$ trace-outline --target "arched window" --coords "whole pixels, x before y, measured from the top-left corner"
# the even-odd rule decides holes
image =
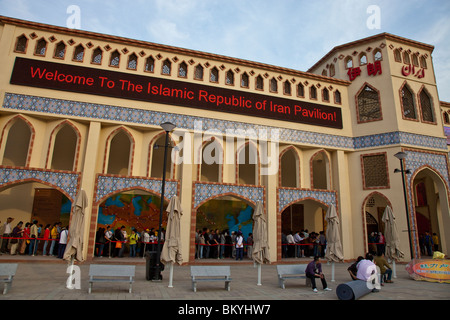
[[[149,72],[153,73],[154,71],[155,65],[155,61],[153,57],[151,56],[145,60],[145,72]]]
[[[273,92],[278,92],[278,83],[276,79],[274,78],[273,77],[270,81],[270,91]]]
[[[449,124],[450,122],[450,118],[448,113],[446,112],[444,112],[443,115],[444,122],[445,124]]]
[[[194,79],[199,80],[203,80],[204,74],[204,69],[202,65],[200,64],[198,64],[195,68]]]
[[[412,56],[412,61],[413,65],[418,67],[419,66],[419,62],[418,53],[414,54]]]
[[[323,101],[328,102],[330,101],[329,92],[327,88],[324,88],[322,91],[322,97]]]
[[[187,68],[188,68],[186,63],[185,62],[181,62],[179,66],[178,75],[179,77],[186,78],[187,76]]]
[[[416,120],[417,118],[415,104],[414,100],[414,96],[412,92],[405,83],[401,89],[401,97],[403,113],[403,117],[407,119],[411,119]]]
[[[166,59],[163,63],[162,70],[162,74],[165,75],[170,75],[171,73],[171,63],[169,59]]]
[[[374,61],[381,61],[382,59],[382,53],[380,49],[376,49],[373,54],[374,56]]]
[[[109,66],[118,68],[120,63],[120,54],[116,49],[115,51],[111,53],[110,62]]]
[[[261,75],[258,75],[256,79],[256,86],[255,86],[257,90],[263,90],[264,88],[264,81]]]
[[[85,51],[84,47],[80,44],[75,48],[73,57],[73,61],[79,62],[83,62],[84,59],[84,55]]]
[[[47,47],[47,43],[45,39],[41,38],[36,44],[35,53],[35,55],[41,56],[45,56]]]
[[[379,92],[370,86],[366,84],[357,96],[358,122],[364,122],[371,121],[382,120]]]
[[[336,104],[341,104],[342,100],[340,91],[338,90],[336,90],[334,94],[334,100]]]
[[[103,53],[103,52],[98,46],[93,52],[91,62],[92,64],[96,64],[100,65],[102,61]]]
[[[420,65],[421,67],[426,69],[427,68],[427,64],[426,57],[422,55],[420,58]]]
[[[360,66],[366,65],[367,63],[367,57],[365,53],[363,53],[359,56]]]
[[[130,55],[128,61],[127,69],[132,70],[137,70],[137,66],[138,58],[136,54],[134,53]]]
[[[218,83],[219,81],[219,72],[217,68],[215,67],[214,66],[211,70],[210,75],[210,82]]]
[[[28,157],[30,146],[32,139],[32,131],[28,124],[22,118],[17,118],[12,124],[8,131],[6,141],[3,158],[2,165],[9,166],[16,166],[23,167],[27,165]]]
[[[336,65],[332,64],[330,66],[330,77],[334,77],[336,73],[335,70],[335,66]]]
[[[245,88],[249,88],[249,78],[248,74],[244,72],[241,77],[241,87]]]
[[[320,151],[314,155],[311,159],[312,179],[312,188],[317,189],[323,189],[325,190],[330,189],[329,180],[329,161],[327,156],[324,151]]]
[[[430,96],[428,94],[425,89],[422,89],[419,96],[420,96],[420,102],[422,118],[423,121],[428,122],[434,123],[435,122],[433,108],[432,100]]]
[[[345,61],[345,65],[346,69],[349,69],[353,67],[353,61],[351,57],[350,56],[346,58]]]
[[[317,90],[315,86],[313,84],[310,88],[310,99],[317,99]]]
[[[234,74],[232,70],[228,70],[230,71],[227,71],[226,76],[226,84],[229,85],[234,85]]]
[[[151,169],[150,173],[151,177],[158,178],[163,178],[164,160],[164,156],[165,148],[160,146],[165,146],[165,136],[163,133],[156,141],[152,147],[153,147],[151,163]],[[169,153],[167,158],[166,167],[166,178],[172,178],[171,174],[172,170],[172,158]]]
[[[54,137],[53,152],[52,151],[51,169],[58,170],[62,170],[73,171],[77,169],[74,167],[76,159],[77,148],[78,142],[78,136],[73,127],[68,124],[64,124],[57,132]]]
[[[223,153],[221,144],[215,139],[203,145],[200,172],[200,181],[215,182],[220,182],[221,172],[221,168],[223,161]]]
[[[123,130],[119,130],[110,141],[109,150],[109,156],[107,174],[117,174],[127,176],[130,174],[131,162],[132,143],[130,138],[127,133]]]
[[[17,38],[15,49],[15,52],[22,53],[26,53],[27,46],[28,44],[28,40],[26,36],[25,35],[21,35],[21,36]]]
[[[409,64],[411,63],[410,58],[410,56],[408,52],[406,50],[403,54],[403,60],[404,64]]]
[[[54,54],[54,58],[59,59],[64,59],[66,51],[66,46],[63,41],[61,41],[56,45]]]
[[[297,96],[300,97],[305,97],[305,89],[303,84],[301,83],[299,83],[297,87]]]
[[[291,84],[287,79],[284,83],[284,94],[287,95],[291,95]]]
[[[298,155],[292,147],[289,147],[282,155],[280,161],[280,187],[287,187],[296,188],[300,187],[299,164],[299,160]]]
[[[396,62],[400,62],[402,61],[401,56],[401,54],[399,49],[395,49],[394,52],[394,58]]]
[[[259,172],[258,169],[258,156],[257,149],[255,145],[251,143],[246,143],[238,152],[238,183],[243,184],[258,185]]]

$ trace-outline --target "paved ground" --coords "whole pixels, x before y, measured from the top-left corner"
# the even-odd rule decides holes
[[[84,263],[79,265],[81,273],[81,289],[66,289],[66,282],[68,275],[66,262],[53,257],[35,257],[11,256],[3,254],[0,258],[0,263],[15,261],[19,263],[18,270],[11,289],[7,295],[0,295],[0,300],[160,300],[199,301],[206,300],[229,301],[262,301],[335,300],[339,300],[336,294],[336,287],[340,284],[350,281],[346,270],[349,263],[335,264],[335,281],[332,281],[331,266],[324,261],[323,267],[329,286],[333,290],[329,292],[320,291],[316,293],[304,285],[304,280],[286,280],[286,289],[281,289],[278,284],[275,265],[262,265],[262,285],[257,287],[257,269],[250,260],[237,262],[230,259],[226,260],[201,260],[203,264],[221,264],[230,265],[232,278],[231,291],[225,291],[222,283],[208,282],[198,284],[197,294],[193,292],[191,287],[189,266],[174,266],[173,288],[168,288],[169,269],[163,270],[163,280],[159,282],[146,281],[146,260],[142,258],[96,258],[92,261]],[[392,284],[385,284],[378,293],[370,293],[359,300],[450,300],[450,284],[443,284],[412,280],[405,270],[405,264],[397,264],[396,269],[397,276]],[[105,283],[94,285],[92,294],[88,295],[88,271],[90,263],[123,264],[136,264],[136,276],[132,294],[128,293],[128,285],[124,283]],[[282,263],[307,263],[312,259],[284,259]],[[319,281],[318,288],[322,289]]]

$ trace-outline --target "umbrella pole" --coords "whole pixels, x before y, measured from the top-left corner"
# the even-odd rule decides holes
[[[169,277],[169,284],[168,286],[169,288],[173,288],[173,262],[170,263],[169,272],[170,270]]]
[[[397,278],[396,270],[396,266],[395,259],[393,259],[393,264],[392,262],[393,266],[393,277],[396,278]]]
[[[258,281],[257,285],[259,286],[263,285],[261,283],[261,265],[262,264],[258,263]]]
[[[334,282],[335,282],[335,263],[333,260],[332,265],[332,277],[331,281]]]

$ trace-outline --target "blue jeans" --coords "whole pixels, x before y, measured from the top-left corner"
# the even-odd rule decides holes
[[[135,257],[136,255],[136,244],[130,244],[130,257]]]
[[[236,248],[236,260],[243,260],[243,250],[244,252],[243,248]]]
[[[44,242],[43,251],[43,255],[46,255],[47,252],[48,240]]]

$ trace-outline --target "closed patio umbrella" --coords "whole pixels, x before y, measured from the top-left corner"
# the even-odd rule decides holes
[[[339,219],[337,215],[335,205],[330,205],[327,210],[326,217],[327,224],[326,237],[327,243],[325,257],[329,262],[332,262],[332,281],[334,281],[334,262],[343,262],[342,246],[339,227]]]
[[[261,285],[261,264],[270,263],[270,254],[269,249],[268,242],[267,221],[264,212],[263,206],[260,201],[258,201],[256,207],[253,217],[254,222],[253,227],[253,247],[252,258],[258,266],[258,285]]]
[[[169,264],[170,268],[169,287],[172,287],[173,275],[173,264],[177,262],[180,266],[183,261],[181,253],[180,225],[182,213],[181,204],[178,196],[174,196],[170,201],[166,211],[168,214],[168,219],[164,245],[161,254],[161,261]]]
[[[86,193],[83,189],[78,194],[75,199],[73,213],[70,224],[68,234],[68,242],[62,259],[69,261],[69,271],[70,276],[67,282],[67,288],[73,289],[72,281],[72,277],[74,261],[83,262],[84,260],[83,250],[84,238],[85,216],[85,210],[88,205],[88,201]]]
[[[385,255],[387,259],[393,262],[393,267],[394,279],[396,276],[395,261],[403,259],[404,253],[399,249],[400,243],[399,236],[395,219],[391,206],[387,206],[383,214],[382,219],[385,225],[384,235],[385,237],[385,245],[386,243],[385,251]]]

